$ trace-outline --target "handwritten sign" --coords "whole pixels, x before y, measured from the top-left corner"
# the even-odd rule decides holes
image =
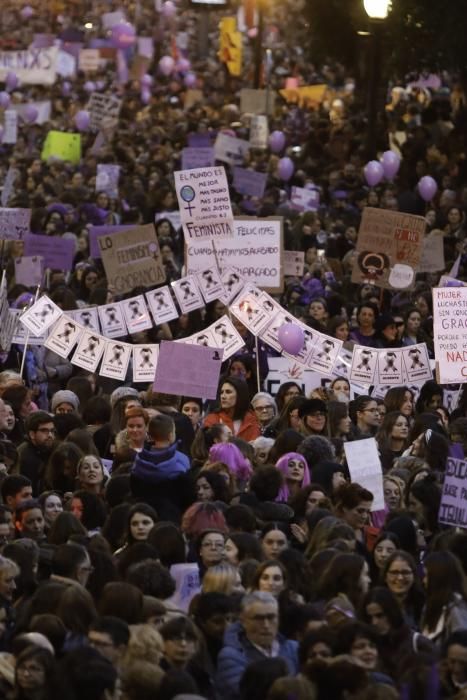
[[[61,132],[52,130],[47,133],[47,135],[42,148],[41,159],[46,161],[50,158],[55,158],[60,160],[67,161],[73,164],[79,164],[81,157],[81,135],[78,133]]]
[[[433,320],[435,357],[437,364],[440,384],[461,383],[467,383],[467,287],[445,287],[433,289]]]
[[[288,251],[284,250],[283,253],[283,259],[284,275],[289,276],[295,276],[302,277],[304,273],[304,259],[305,255],[304,252],[298,251]]]
[[[320,203],[320,196],[318,190],[297,187],[293,186],[291,192],[291,201],[293,208],[302,211],[317,211]]]
[[[120,166],[113,164],[98,164],[97,168],[96,185],[95,183],[96,192],[105,192],[110,198],[114,199],[118,198],[118,185],[120,174]]]
[[[374,438],[343,443],[348,466],[351,477],[351,481],[359,484],[371,492],[374,498],[371,510],[376,511],[383,510],[385,506],[384,497],[382,468],[379,456],[377,444]]]
[[[99,236],[110,236],[115,233],[133,228],[133,225],[106,225],[102,226],[91,226],[89,233],[89,240],[90,256],[95,259],[101,258],[101,253],[98,241]]]
[[[56,67],[58,55],[59,47],[36,48],[32,48],[16,51],[0,51],[0,82],[4,82],[9,72],[13,72],[19,79],[22,84],[49,85],[53,85],[56,79]]]
[[[63,270],[70,271],[73,267],[73,259],[76,251],[74,241],[58,237],[48,236],[44,236],[33,234],[27,234],[24,238],[25,243],[24,254],[27,256],[43,256],[44,267],[56,270]]]
[[[99,49],[81,49],[79,53],[78,66],[79,70],[86,72],[94,72],[99,69],[100,55]]]
[[[267,174],[236,166],[234,168],[234,177],[233,186],[236,191],[241,194],[254,197],[261,198],[263,197],[267,180]]]
[[[92,93],[87,108],[90,113],[90,127],[91,131],[99,131],[102,127],[104,122],[109,127],[117,124],[122,102],[121,98],[113,95],[98,93]]]
[[[446,466],[440,507],[438,519],[440,523],[456,527],[467,528],[467,462],[449,457],[447,457]]]
[[[255,115],[251,118],[250,127],[250,147],[257,149],[264,149],[268,148],[269,131],[267,115]]]
[[[15,240],[22,239],[30,230],[31,209],[15,208],[10,208],[2,207],[0,210],[0,240]]]
[[[214,145],[216,161],[217,160],[221,161],[233,166],[236,165],[242,165],[250,149],[250,143],[247,141],[233,137],[232,136],[221,132],[217,137]]]
[[[209,167],[214,166],[215,162],[214,153],[214,149],[211,147],[201,147],[197,148],[187,147],[182,150],[182,170],[187,170],[192,169]]]
[[[18,113],[13,109],[9,109],[4,112],[3,136],[1,140],[3,144],[14,144],[17,142],[18,124]]]

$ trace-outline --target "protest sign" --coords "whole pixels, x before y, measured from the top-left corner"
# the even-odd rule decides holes
[[[211,147],[187,147],[182,149],[182,170],[202,168],[214,166],[215,162],[214,153],[214,149]]]
[[[440,384],[461,383],[467,383],[467,287],[446,287],[433,289],[433,323],[435,356]]]
[[[383,485],[383,479],[382,468],[379,456],[377,444],[374,438],[367,439],[344,443],[345,454],[351,477],[351,481],[357,483],[365,488],[373,494],[372,511],[379,511],[385,508]]]
[[[343,344],[340,340],[315,332],[313,334],[313,340],[311,349],[311,353],[307,362],[308,366],[317,371],[327,374],[331,373]]]
[[[467,462],[463,460],[447,457],[438,519],[440,523],[454,527],[467,528]]]
[[[230,312],[255,336],[259,335],[271,321],[275,312],[274,306],[269,312],[265,310],[253,293],[248,288],[246,284],[246,290],[240,294],[230,307]]]
[[[250,127],[250,147],[257,149],[267,149],[268,147],[269,131],[267,115],[255,115],[251,118]]]
[[[241,113],[257,115],[264,115],[272,112],[275,98],[273,94],[268,95],[268,91],[264,90],[247,88],[243,88],[240,92],[240,109]]]
[[[433,379],[428,351],[425,343],[420,343],[409,346],[402,349],[402,353],[404,368],[408,383],[423,382]],[[383,383],[381,380],[379,383]]]
[[[44,344],[46,348],[50,349],[61,357],[66,359],[75,345],[84,329],[80,324],[75,322],[67,315],[63,315],[57,322],[52,329]]]
[[[28,345],[42,347],[47,339],[47,328],[37,336],[30,333],[26,326],[20,322],[20,317],[22,312],[21,309],[9,309],[10,316],[13,316],[14,328],[11,342],[20,346],[25,344],[27,339]]]
[[[264,219],[248,218],[235,218],[234,223],[234,234],[232,238],[216,242],[216,256],[210,242],[191,241],[186,248],[186,271],[190,273],[208,268],[213,265],[217,258],[220,268],[231,267],[237,270],[244,279],[270,292],[282,291],[283,281],[281,272],[282,266],[282,217],[269,217]]]
[[[392,386],[400,386],[404,383],[403,366],[403,354],[401,350],[395,349],[386,349],[379,352],[378,353],[377,375],[375,380],[379,385]]]
[[[197,284],[196,277],[193,275],[189,275],[171,283],[172,288],[181,310],[184,314],[199,308],[204,307],[204,301]]]
[[[41,155],[41,159],[46,161],[50,158],[54,158],[65,161],[68,161],[73,164],[79,164],[81,157],[81,135],[78,133],[73,133],[61,132],[52,130],[48,132],[44,142]]]
[[[421,256],[426,223],[424,217],[376,208],[364,207],[356,246],[357,256],[352,273],[352,282],[359,284],[370,283],[384,288],[396,290],[409,289],[413,287]]]
[[[216,265],[211,267],[197,273],[197,280],[199,289],[200,289],[206,304],[216,300],[224,293],[224,286],[220,277],[220,274]]]
[[[5,82],[6,78],[9,73],[14,73],[22,84],[29,85],[53,85],[56,79],[56,66],[59,48],[55,47],[37,48],[32,48],[16,51],[0,51],[0,82]]]
[[[98,306],[98,313],[102,332],[106,337],[113,338],[118,338],[127,334],[127,330],[122,308],[119,302]]]
[[[41,335],[61,317],[63,313],[61,309],[47,296],[42,296],[28,309],[24,313],[20,318],[21,323],[35,336]]]
[[[184,100],[184,110],[186,111],[192,107],[192,106],[203,102],[203,94],[202,90],[198,89],[190,89],[186,90]]]
[[[150,344],[146,345],[133,345],[133,382],[153,382],[155,375],[159,349],[159,346],[155,344]]]
[[[153,225],[149,224],[103,236],[98,236],[98,242],[109,286],[113,287],[117,293],[127,292],[136,287],[151,287],[165,282],[165,271],[161,259],[159,246]]]
[[[149,59],[152,59],[154,52],[154,42],[152,37],[143,37],[141,36],[137,38],[137,51],[138,55],[142,56]]]
[[[98,93],[94,92],[91,96],[87,106],[90,116],[90,127],[91,131],[100,131],[104,122],[109,126],[117,124],[122,102],[121,98],[115,95]]]
[[[44,261],[42,256],[24,256],[15,259],[15,282],[18,284],[23,284],[27,287],[36,286],[40,285],[42,282],[44,267]]]
[[[86,330],[90,330],[99,333],[100,329],[98,307],[87,307],[74,310],[67,311],[67,315],[78,323]]]
[[[105,225],[103,226],[91,226],[89,230],[89,242],[90,256],[95,259],[101,258],[101,253],[98,242],[98,238],[101,236],[111,236],[115,233],[133,228],[133,225]]]
[[[269,372],[265,380],[265,391],[275,396],[277,393],[281,384],[291,381],[296,382],[301,388],[304,394],[307,395],[313,390],[323,385],[324,380],[323,375],[316,372],[302,364],[300,364],[288,357],[283,356],[279,357],[267,357]]]
[[[44,267],[56,270],[61,270],[70,271],[73,267],[73,259],[76,251],[75,244],[73,240],[52,236],[46,236],[34,234],[28,234],[24,236],[25,246],[23,255],[30,256],[42,256],[44,261]]]
[[[130,334],[139,332],[151,328],[153,326],[147,306],[143,295],[139,295],[122,301],[120,303],[124,316],[128,331]]]
[[[112,12],[104,12],[101,16],[102,27],[106,30],[112,29],[112,27],[122,22],[126,22],[125,13],[121,10],[117,10]]]
[[[7,172],[2,188],[0,202],[2,207],[7,207],[8,203],[14,192],[14,186],[16,181],[20,174],[18,169],[10,166]]]
[[[77,347],[71,359],[71,363],[91,372],[95,372],[104,351],[106,343],[105,338],[92,331],[83,331],[78,343]]]
[[[43,101],[37,101],[11,105],[11,109],[15,110],[22,119],[27,119],[27,114],[29,109],[33,108],[37,111],[37,115],[34,121],[35,124],[43,124],[49,122],[51,118],[52,105],[50,100],[45,100]]]
[[[320,196],[318,190],[298,187],[293,186],[291,192],[291,201],[293,208],[302,211],[317,211],[320,203]]]
[[[194,240],[211,239],[215,240],[233,236],[233,217],[226,174],[224,167],[213,167],[174,172],[176,192],[179,204],[182,225],[186,242]]]
[[[80,71],[87,72],[94,72],[99,69],[100,55],[99,49],[93,49],[88,48],[84,49],[81,49],[79,53],[78,63],[78,67]]]
[[[351,381],[359,382],[368,385],[373,383],[378,362],[378,351],[365,346],[355,345],[353,350],[352,361],[350,372],[350,377]]]
[[[97,173],[95,187],[97,192],[105,192],[111,199],[118,199],[118,185],[120,173],[120,166],[112,164],[97,164]]]
[[[242,348],[244,347],[244,342],[240,335],[234,326],[230,318],[226,314],[209,326],[212,332],[214,342],[214,346],[223,349],[223,361],[228,359]]]
[[[423,273],[434,273],[445,269],[444,246],[443,242],[444,238],[443,232],[434,230],[423,239],[422,251],[418,268],[418,272]]]
[[[223,349],[216,349],[199,345],[190,345],[168,341],[161,341],[154,383],[154,391],[181,396],[190,396],[199,398],[212,399],[216,398],[223,353]]]
[[[174,319],[178,318],[178,312],[168,286],[163,286],[145,293],[146,298],[156,326]]]
[[[280,95],[289,103],[299,104],[299,107],[312,108],[318,107],[323,101],[328,88],[327,84],[321,84],[317,85],[314,85],[290,88],[287,88],[279,90]]]
[[[302,277],[304,273],[304,252],[298,251],[291,251],[283,250],[283,267],[284,275],[289,276],[295,276]]]
[[[64,46],[64,50],[59,49],[57,57],[56,67],[56,71],[58,75],[64,78],[74,77],[76,74],[76,68],[77,60],[70,49],[76,47],[80,47],[80,43],[68,42],[66,51]]]
[[[31,210],[23,208],[14,208],[0,207],[0,240],[14,240],[23,239],[25,235],[29,232],[30,228]]]
[[[1,141],[4,144],[14,144],[17,142],[18,122],[18,115],[16,111],[12,108],[4,111],[3,133]]]
[[[252,170],[236,166],[234,169],[234,177],[233,186],[236,191],[241,194],[254,197],[261,198],[263,197],[267,179],[267,173],[262,173]]]
[[[116,379],[123,381],[125,380],[131,356],[132,348],[132,344],[108,340],[105,343],[101,366],[99,370],[99,375],[106,377]]]
[[[230,135],[220,132],[217,137],[214,146],[216,160],[224,162],[232,166],[238,165],[242,165],[250,149],[250,143],[247,141],[233,137]]]

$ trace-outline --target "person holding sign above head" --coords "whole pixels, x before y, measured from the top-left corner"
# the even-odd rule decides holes
[[[234,436],[238,437],[248,442],[252,441],[261,435],[261,429],[258,421],[253,411],[250,410],[250,401],[247,382],[237,377],[231,376],[220,383],[219,400],[220,407],[206,416],[204,420],[204,426],[207,427],[220,423],[227,425],[231,430]]]

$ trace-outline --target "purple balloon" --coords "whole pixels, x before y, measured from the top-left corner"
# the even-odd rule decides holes
[[[175,67],[175,63],[174,59],[170,56],[163,56],[160,60],[158,66],[160,71],[163,75],[168,76],[172,73]]]
[[[151,93],[148,89],[143,87],[141,91],[141,99],[142,103],[146,105],[150,102],[151,98]]]
[[[276,130],[271,133],[269,138],[269,142],[270,150],[274,153],[280,153],[284,149],[286,141],[285,135],[282,131]]]
[[[111,41],[114,47],[118,49],[123,50],[134,45],[136,41],[136,32],[135,27],[128,22],[124,21],[114,25],[111,30]]]
[[[185,76],[184,79],[184,83],[186,87],[191,88],[195,87],[197,80],[196,74],[192,72],[188,72]]]
[[[420,195],[424,200],[426,202],[431,201],[435,195],[438,189],[438,186],[435,180],[430,176],[423,176],[419,181],[417,186]]]
[[[288,157],[284,157],[279,160],[278,167],[278,174],[281,180],[286,181],[290,180],[294,172],[294,164],[292,160]]]
[[[172,0],[167,0],[163,3],[162,8],[162,15],[167,18],[171,18],[175,16],[176,12],[176,7]]]
[[[144,74],[141,79],[141,84],[142,86],[147,88],[151,87],[151,86],[153,82],[153,78],[152,76],[148,74]]]
[[[83,87],[84,87],[84,90],[89,93],[94,92],[96,89],[96,84],[92,81],[86,81]]]
[[[364,169],[364,175],[367,183],[370,187],[374,187],[380,183],[384,176],[384,172],[383,167],[378,161],[372,160],[367,163]]]
[[[39,113],[37,108],[35,106],[31,105],[27,105],[24,111],[23,116],[24,120],[29,123],[31,124],[35,122],[37,118]]]
[[[19,80],[17,76],[14,72],[9,71],[6,76],[5,82],[7,89],[7,90],[11,91],[15,89],[18,85],[19,84]]]
[[[28,5],[27,4],[20,12],[21,18],[26,20],[32,17],[34,13],[34,12],[33,8]]]
[[[105,87],[105,81],[103,80],[99,80],[95,82],[96,88],[96,89],[100,91],[104,89]]]
[[[304,333],[301,327],[294,323],[285,323],[278,329],[278,340],[282,350],[292,355],[297,355],[303,347],[304,341]]]
[[[392,151],[389,150],[384,152],[381,158],[381,162],[383,169],[384,173],[384,177],[388,180],[393,180],[397,174],[400,166],[400,159],[398,155]]]
[[[6,109],[9,107],[10,103],[10,97],[8,93],[4,91],[0,91],[0,108]]]
[[[181,73],[185,73],[190,70],[191,66],[191,62],[187,59],[183,57],[177,61],[176,68],[176,70]]]
[[[74,120],[75,124],[79,131],[85,131],[89,128],[90,122],[90,113],[86,110],[81,110],[76,113]]]

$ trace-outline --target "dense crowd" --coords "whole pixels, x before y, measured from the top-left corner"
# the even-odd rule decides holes
[[[320,376],[306,390],[293,362],[274,394],[268,392],[268,360],[279,355],[231,317],[246,346],[223,364],[216,401],[161,394],[150,385],[120,382],[83,371],[42,345],[14,345],[0,356],[0,696],[11,700],[204,698],[208,700],[413,700],[467,697],[467,537],[464,530],[441,525],[438,519],[447,457],[464,458],[467,447],[467,395],[461,386],[441,386],[433,379],[420,385],[370,388],[366,394],[345,376]],[[304,252],[304,276],[286,276],[279,304],[310,327],[342,341],[348,351],[356,344],[377,348],[400,348],[424,342],[434,360],[432,287],[454,267],[459,281],[466,276],[467,174],[465,170],[465,97],[455,75],[444,73],[430,89],[425,76],[394,81],[378,125],[378,150],[393,149],[402,159],[397,179],[370,188],[365,179],[367,125],[360,87],[341,64],[316,65],[308,59],[301,3],[282,3],[267,14],[264,39],[272,54],[263,77],[275,99],[268,129],[283,132],[295,173],[284,181],[278,169],[280,154],[250,148],[243,166],[269,175],[262,199],[229,191],[235,215],[284,217],[284,249]],[[239,89],[251,85],[255,35],[245,38],[243,78],[232,77],[217,58],[219,12],[206,16],[179,6],[174,14],[151,2],[29,3],[26,15],[13,0],[4,0],[0,20],[2,49],[23,49],[45,33],[88,47],[105,38],[101,14],[123,9],[139,34],[152,37],[154,56],[145,69],[152,80],[121,80],[112,51],[97,72],[58,79],[52,87],[20,85],[9,92],[11,105],[51,99],[51,120],[41,125],[20,119],[17,144],[0,144],[0,182],[10,174],[12,190],[4,206],[32,209],[31,233],[74,240],[73,270],[50,269],[40,288],[65,312],[121,300],[106,278],[102,261],[90,255],[89,229],[97,225],[154,223],[168,283],[182,277],[184,261],[183,233],[173,225],[177,208],[173,178],[190,135],[214,136],[222,131],[248,140],[250,117],[240,111]],[[359,224],[365,206],[423,215],[429,232],[442,234],[444,261],[437,273],[417,273],[413,290],[396,292],[350,282]],[[83,130],[81,163],[41,160],[42,145],[49,130],[76,131],[75,118],[93,91],[121,96],[123,105],[116,128],[96,145],[96,135]],[[350,478],[344,445],[374,437],[383,469],[384,509],[373,510],[374,493]],[[133,344],[182,339],[202,330],[229,311],[220,300],[156,327],[120,339]],[[15,259],[23,254],[22,240],[0,243],[10,306],[21,309],[32,303],[36,289],[15,280]],[[278,93],[290,76],[300,85],[326,84],[329,90],[320,105],[290,104]],[[96,190],[96,167],[101,162],[121,167],[118,198]],[[290,202],[291,186],[316,188],[320,204],[312,211],[299,211]],[[419,178],[428,173],[439,185],[435,199],[426,204],[415,189]],[[157,70],[160,58],[171,54],[179,67],[166,77]],[[192,87],[200,91],[188,107]],[[195,77],[186,83],[187,65]],[[147,291],[136,287],[126,297]]]

